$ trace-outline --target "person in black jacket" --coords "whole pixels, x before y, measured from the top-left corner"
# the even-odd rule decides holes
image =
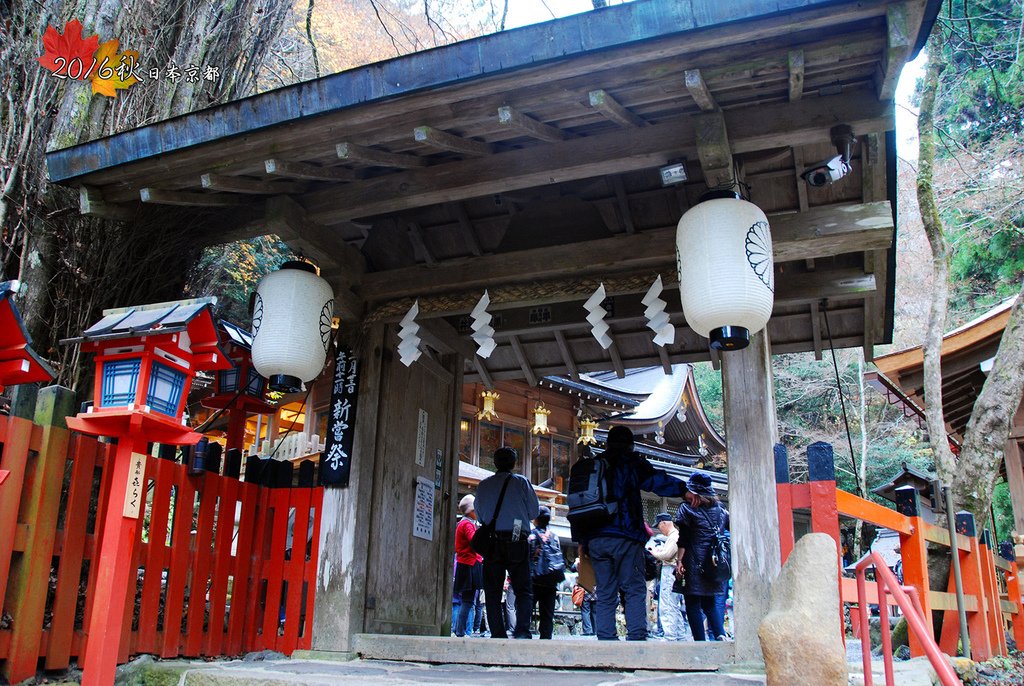
[[[557,585],[565,579],[565,562],[558,535],[548,528],[551,514],[548,507],[540,506],[538,515],[535,521],[535,527],[529,536],[533,597],[538,606],[539,618],[539,631],[541,639],[551,639],[553,634],[553,624],[555,607],[557,596]]]
[[[676,514],[676,524],[680,531],[679,535],[676,574],[683,577],[685,585],[683,590],[687,617],[694,640],[723,640],[725,636],[723,607],[716,601],[716,597],[727,592],[728,579],[717,581],[704,573],[709,551],[719,529],[725,531],[729,529],[729,515],[719,502],[713,489],[710,477],[701,473],[693,473],[687,483],[687,492]],[[706,637],[704,623],[706,615],[710,637]]]

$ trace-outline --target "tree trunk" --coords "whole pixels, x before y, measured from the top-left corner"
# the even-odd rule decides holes
[[[923,378],[926,422],[938,476],[945,482],[952,483],[956,470],[956,464],[948,442],[942,402],[941,349],[945,326],[949,288],[948,248],[933,186],[935,151],[934,114],[939,75],[943,68],[941,48],[933,41],[928,53],[929,59],[923,84],[918,124],[919,140],[919,156],[916,186],[920,213],[931,251],[934,279],[923,348]]]

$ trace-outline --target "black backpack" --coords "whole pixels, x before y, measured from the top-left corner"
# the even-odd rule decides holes
[[[709,546],[706,559],[703,566],[703,576],[710,581],[720,584],[731,578],[731,540],[730,533],[724,529],[725,516],[723,511],[720,523],[717,527]],[[707,511],[702,508],[702,512],[709,525],[713,525]]]
[[[608,486],[609,464],[606,459],[596,458],[582,458],[570,470],[566,499],[568,510],[567,518],[572,528],[573,539],[577,541],[579,535],[595,531],[608,524],[618,511],[619,503],[610,495]]]

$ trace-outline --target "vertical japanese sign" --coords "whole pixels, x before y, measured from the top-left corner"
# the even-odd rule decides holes
[[[426,452],[426,444],[428,420],[428,414],[424,409],[419,409],[418,414],[417,435],[416,444],[415,461],[418,466],[425,466]]]
[[[321,454],[319,469],[320,485],[347,487],[350,475],[354,428],[358,397],[358,361],[350,349],[339,344],[336,357],[324,450]]]
[[[123,513],[124,518],[138,519],[144,495],[144,476],[146,455],[134,451],[131,456],[131,461],[126,489]]]
[[[434,513],[434,482],[422,476],[417,476],[413,518],[413,536],[430,541],[433,535]]]

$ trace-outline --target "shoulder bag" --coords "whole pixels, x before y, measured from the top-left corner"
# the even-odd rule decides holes
[[[470,542],[471,548],[478,554],[485,558],[489,556],[493,555],[497,541],[495,527],[509,482],[513,474],[509,474],[503,484],[495,510],[494,514],[490,522],[482,525],[475,533]]]

